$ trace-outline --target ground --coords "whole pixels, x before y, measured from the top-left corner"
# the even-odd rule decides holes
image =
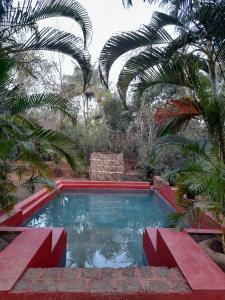
[[[88,172],[88,168],[83,176],[76,176],[70,168],[64,161],[60,161],[57,165],[53,162],[47,162],[47,163],[49,167],[53,174],[52,179],[53,180],[73,178],[74,180],[81,181],[89,180],[88,176],[89,170]],[[31,170],[30,172],[29,170],[24,173],[22,178],[20,179],[16,172],[13,172],[10,176],[14,184],[17,188],[15,195],[18,202],[24,199],[32,194],[24,185],[24,183],[31,175]],[[136,169],[136,164],[134,160],[129,160],[125,161],[125,176],[124,178],[128,181],[140,181],[139,177],[138,176],[138,172]],[[35,190],[35,192],[42,188],[40,187],[42,186],[37,186]]]

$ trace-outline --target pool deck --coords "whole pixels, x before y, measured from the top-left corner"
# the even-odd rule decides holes
[[[19,203],[11,215],[0,214],[0,231],[7,232],[19,232],[18,236],[11,242],[9,246],[0,253],[0,300],[71,300],[75,299],[84,300],[93,299],[98,300],[102,299],[119,300],[143,299],[162,300],[225,300],[225,275],[203,251],[190,236],[193,232],[199,234],[204,233],[219,234],[215,222],[209,218],[210,224],[202,224],[203,229],[196,231],[192,229],[180,232],[164,228],[145,228],[143,236],[143,246],[148,262],[151,266],[120,269],[100,269],[56,268],[62,259],[66,245],[66,233],[63,228],[28,228],[12,227],[21,224],[36,211],[56,195],[55,191],[42,190],[27,199]],[[71,180],[57,182],[58,191],[70,189],[104,188],[117,189],[150,189],[149,183],[117,182],[75,182]],[[156,184],[155,189],[175,208],[174,191],[166,184],[162,184],[159,188]]]
[[[165,267],[160,268],[152,267],[141,267],[137,268],[111,269],[110,268],[100,269],[85,269],[73,268],[69,269],[63,268],[41,269],[29,269],[13,288],[13,293],[20,293],[26,291],[26,293],[37,293],[41,295],[46,292],[50,292],[56,295],[62,295],[66,293],[70,293],[70,298],[68,295],[68,299],[72,299],[72,294],[75,299],[80,299],[81,295],[83,299],[90,299],[94,298],[98,295],[99,299],[107,299],[107,297],[112,295],[123,298],[126,294],[140,296],[147,295],[151,295],[157,292],[168,292],[172,295],[173,294],[181,295],[187,293],[190,295],[191,290],[181,273],[177,268],[169,269]]]

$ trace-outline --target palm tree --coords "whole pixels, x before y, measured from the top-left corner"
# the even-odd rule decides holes
[[[217,91],[216,64],[220,67],[224,61],[225,37],[224,31],[225,19],[225,6],[224,2],[211,0],[212,1],[148,1],[151,3],[156,2],[161,4],[168,3],[169,13],[154,12],[150,25],[143,25],[136,31],[116,34],[109,39],[101,51],[100,60],[100,70],[102,81],[107,89],[110,69],[117,58],[131,50],[138,49],[138,54],[130,58],[125,64],[119,75],[117,86],[122,98],[125,99],[127,90],[130,85],[136,93],[140,90],[139,96],[148,88],[155,84],[160,84],[162,72],[164,68],[181,55],[189,53],[198,60],[200,59],[206,63],[211,80],[214,86],[215,93]],[[176,34],[173,38],[167,29],[170,24],[176,28]],[[181,3],[178,7],[172,2]],[[163,83],[167,83],[165,79]]]
[[[82,167],[82,162],[80,154],[75,151],[75,142],[60,132],[45,129],[33,120],[31,120],[26,112],[32,108],[42,108],[56,111],[60,111],[70,117],[70,112],[67,106],[67,101],[58,95],[52,94],[37,94],[27,95],[20,91],[18,86],[12,86],[11,77],[15,62],[14,60],[6,59],[0,59],[0,113],[0,202],[1,207],[5,209],[9,207],[13,204],[15,199],[11,193],[14,192],[15,188],[7,175],[14,169],[22,172],[21,168],[17,168],[13,162],[19,160],[29,164],[33,170],[38,172],[38,177],[33,174],[30,181],[34,182],[34,177],[39,183],[48,184],[49,182],[39,178],[49,178],[50,174],[48,166],[43,162],[42,155],[43,149],[50,148],[56,153],[65,158],[74,171],[79,172]]]
[[[176,175],[177,201],[180,206],[183,207],[183,212],[174,214],[177,224],[179,228],[185,227],[189,224],[198,225],[203,213],[212,212],[221,228],[223,251],[225,255],[225,164],[221,160],[219,156],[219,150],[217,144],[212,144],[210,140],[203,139],[201,140],[195,140],[189,139],[181,135],[169,135],[159,139],[157,144],[156,149],[160,149],[163,147],[174,146],[179,148],[183,154],[183,158],[176,169],[166,174],[166,177],[173,175]],[[192,201],[184,198],[184,194],[188,191],[195,195],[201,195],[201,200]]]
[[[21,168],[17,168],[13,161],[19,160],[28,163],[38,172],[38,178],[34,172],[30,179],[32,184],[36,181],[49,185],[49,181],[40,177],[48,178],[50,175],[49,169],[42,159],[42,150],[48,147],[52,149],[61,156],[63,156],[75,171],[79,171],[81,167],[81,159],[74,149],[75,146],[72,140],[60,132],[45,129],[37,123],[30,119],[26,113],[30,108],[42,108],[59,111],[67,115],[71,115],[67,105],[67,101],[58,95],[52,94],[26,94],[21,90],[19,85],[15,85],[13,79],[14,75],[18,72],[18,68],[24,68],[30,72],[29,63],[25,58],[25,54],[29,51],[40,50],[57,51],[69,55],[77,62],[81,69],[83,76],[83,85],[85,89],[89,82],[91,75],[91,69],[90,56],[87,50],[87,45],[91,37],[91,23],[85,9],[76,1],[56,1],[42,0],[37,2],[34,7],[31,0],[25,0],[22,6],[13,7],[12,1],[1,1],[0,6],[0,121],[0,141],[1,145],[0,154],[0,206],[4,209],[10,209],[15,201],[14,193],[15,188],[9,176],[10,172],[15,169],[21,174]],[[71,18],[80,25],[83,33],[83,39],[75,36],[69,33],[60,31],[49,27],[39,30],[37,21],[51,17],[66,17]],[[26,41],[21,41],[19,33],[25,33]]]
[[[155,12],[150,25],[144,25],[138,30],[134,32],[123,33],[115,35],[108,40],[103,49],[100,56],[100,69],[102,81],[108,89],[108,79],[111,66],[118,57],[130,50],[139,49],[139,53],[128,60],[120,73],[117,85],[121,98],[125,101],[128,88],[131,88],[132,97],[140,98],[146,90],[157,85],[165,86],[165,85],[181,87],[183,92],[183,98],[169,99],[164,109],[159,109],[155,116],[161,126],[160,130],[161,134],[178,131],[192,119],[202,115],[211,138],[214,142],[218,143],[222,160],[225,161],[223,117],[221,103],[224,79],[223,65],[225,58],[225,35],[223,29],[225,25],[225,3],[218,1],[206,1],[179,1],[181,5],[174,10],[173,1],[154,1],[157,2],[168,3],[170,9],[168,14]],[[176,36],[172,38],[167,29],[167,25],[174,25],[176,30]],[[186,4],[190,8],[187,12],[183,9]]]
[[[125,101],[128,88],[130,88],[132,96],[141,98],[142,94],[148,89],[155,86],[176,86],[182,89],[183,96],[177,95],[172,99],[168,99],[163,107],[159,107],[155,114],[155,119],[159,126],[158,134],[162,136],[157,143],[157,147],[172,145],[178,146],[182,151],[184,158],[179,167],[171,173],[176,174],[180,185],[184,185],[194,192],[203,196],[204,201],[196,202],[194,206],[198,211],[203,209],[213,211],[221,225],[223,246],[225,252],[225,235],[224,231],[225,209],[225,129],[224,125],[225,117],[224,77],[225,43],[224,27],[225,23],[225,3],[221,1],[149,1],[151,3],[167,4],[168,14],[155,12],[150,25],[143,25],[138,31],[118,34],[109,39],[101,52],[100,61],[100,69],[102,81],[107,89],[109,73],[112,65],[118,57],[130,50],[139,49],[138,53],[127,61],[120,73],[117,85],[121,98]],[[194,118],[199,120],[199,126],[206,129],[208,134],[207,139],[201,141],[191,140],[176,134]],[[167,25],[173,25],[176,30],[175,37],[172,37],[167,29]],[[186,207],[186,214],[190,212],[190,207]],[[126,1],[129,5],[133,1]],[[191,209],[193,213],[193,205]]]
[[[91,72],[91,67],[90,56],[87,50],[87,45],[91,39],[92,27],[90,20],[86,11],[79,2],[71,0],[56,1],[46,0],[37,1],[35,6],[32,6],[32,1],[28,0],[25,0],[22,6],[13,7],[12,5],[3,5],[4,9],[0,16],[0,46],[1,50],[0,54],[0,58],[10,55],[21,66],[23,62],[24,53],[28,51],[38,50],[56,51],[70,56],[77,62],[81,69],[83,74],[84,89],[90,80]],[[65,32],[49,27],[45,27],[40,30],[37,22],[52,17],[64,17],[72,19],[79,25],[83,33],[83,38],[77,37],[70,33]],[[26,40],[22,42],[18,35],[24,32]]]

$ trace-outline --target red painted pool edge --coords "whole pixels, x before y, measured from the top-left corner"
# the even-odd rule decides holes
[[[35,300],[40,299],[44,300],[61,299],[65,300],[78,299],[130,299],[173,300],[183,299],[204,300],[225,300],[225,290],[222,282],[220,287],[216,291],[211,287],[210,282],[205,280],[205,289],[199,290],[192,287],[193,293],[187,295],[171,294],[169,291],[164,293],[157,293],[142,295],[133,295],[128,293],[124,295],[97,295],[85,293],[80,294],[60,293],[55,292],[51,293],[36,293],[30,294],[25,291],[22,293],[10,293],[4,294],[0,292],[0,300],[4,299],[8,300],[13,299],[31,299]],[[154,228],[146,228],[144,234],[144,248],[148,258],[152,257],[154,261],[153,265],[159,265],[178,266],[186,279],[190,284],[190,277],[195,275],[192,270],[187,268],[187,265],[182,262],[186,258],[182,251],[182,247],[178,247],[180,243],[188,243],[186,236],[182,234],[177,241],[173,232]],[[32,215],[37,210],[54,197],[58,193],[55,191],[49,191],[44,189],[33,195],[16,205],[14,211],[10,216],[0,215],[0,223],[2,227],[4,223],[8,226],[16,226],[20,224]],[[101,188],[114,189],[150,189],[149,183],[131,182],[75,182],[72,180],[61,180],[56,183],[58,192],[69,189],[97,189]],[[59,262],[59,257],[63,252],[66,241],[65,234],[61,239],[55,252],[58,257],[51,263],[47,266],[53,266]],[[168,203],[179,210],[176,206],[173,193],[164,189],[159,192]],[[49,250],[50,241],[53,245],[52,235],[54,230],[49,234],[46,230],[46,240],[44,243]],[[15,227],[9,230],[19,230],[24,233],[30,231],[30,235],[33,230],[44,230],[42,229],[32,229]],[[35,266],[44,266],[42,256],[38,260],[38,254]],[[212,276],[218,276],[217,269],[212,267],[213,271],[208,278]],[[168,242],[173,236],[175,248],[173,249]],[[12,243],[11,249],[16,249],[16,241]],[[196,256],[196,246],[194,250],[190,247],[189,252],[195,251]],[[16,283],[21,275],[14,279]],[[204,270],[204,266],[200,264],[199,266]],[[209,230],[206,232],[211,232],[210,228],[203,230]],[[50,251],[46,250],[44,256]],[[219,233],[215,229],[213,233]],[[54,242],[57,244],[57,237]],[[188,235],[188,231],[183,233]],[[47,257],[52,257],[49,253]],[[1,253],[0,255],[0,264],[1,262]],[[38,246],[37,251],[41,248]],[[30,255],[28,248],[28,256]],[[0,288],[1,286],[1,278],[0,280]],[[32,257],[31,260],[35,261]],[[30,266],[29,264],[25,269]],[[21,274],[24,272],[22,269]],[[5,230],[10,227],[6,227]]]
[[[7,248],[0,253],[0,266],[2,270],[0,273],[0,292],[5,292],[10,290],[27,268],[32,267],[40,267],[45,268],[58,266],[66,250],[67,236],[66,231],[62,228],[36,228],[16,227],[20,225],[30,217],[39,209],[48,202],[52,200],[60,191],[71,189],[133,189],[148,190],[150,187],[149,183],[135,182],[80,182],[69,180],[56,181],[56,189],[51,191],[47,189],[43,189],[34,194],[22,201],[18,203],[10,214],[0,213],[0,231],[9,232],[19,232],[18,236],[13,240]],[[7,285],[5,282],[5,277],[7,280]],[[11,261],[13,265],[9,265]]]
[[[43,189],[34,194],[22,201],[17,204],[16,205],[10,215],[6,214],[0,214],[0,225],[15,226],[22,224],[25,221],[36,211],[56,196],[58,192],[65,190],[72,189],[117,189],[115,190],[121,189],[125,190],[126,189],[138,189],[143,190],[150,189],[150,184],[147,182],[102,182],[88,181],[90,182],[80,181],[80,182],[69,180],[57,180],[56,183],[56,189],[52,191],[46,190],[48,189]]]
[[[161,178],[155,175],[154,180],[154,185],[153,183],[154,188],[176,211],[181,212],[182,212],[182,208],[177,205],[176,198],[176,187],[171,187],[165,180],[161,180]],[[199,223],[199,228],[204,229],[219,229],[219,225],[213,216],[209,213],[205,213],[201,218],[201,219]]]

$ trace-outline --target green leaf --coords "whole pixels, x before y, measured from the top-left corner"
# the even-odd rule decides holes
[[[166,44],[172,40],[168,32],[163,29],[156,29],[152,26],[143,25],[140,29],[136,31],[132,31],[125,33],[125,32],[112,36],[106,43],[101,52],[99,61],[100,61],[100,72],[101,80],[108,89],[108,81],[110,69],[115,60],[123,54],[131,50],[145,46],[151,45]]]
[[[84,38],[84,44],[86,48],[87,41],[90,41],[92,34],[92,25],[90,19],[86,10],[78,1],[64,0],[55,0],[54,2],[50,0],[43,0],[38,2],[37,6],[33,9],[29,15],[25,20],[26,22],[30,23],[45,19],[52,17],[64,17],[71,18],[77,22],[80,26],[82,30]]]
[[[75,37],[74,35],[66,32],[60,31],[56,29],[50,28],[44,28],[39,32],[38,37],[36,35],[32,35],[24,45],[23,45],[16,51],[20,53],[21,51],[38,50],[56,51],[70,56],[77,61],[81,69],[83,74],[84,84],[84,89],[90,80],[92,72],[91,62],[89,53],[85,50],[82,49],[82,44],[80,38]]]
[[[21,113],[29,109],[34,108],[44,108],[51,109],[62,112],[69,115],[67,104],[67,100],[60,96],[60,95],[49,93],[37,94],[27,95],[29,96],[23,95],[19,95],[17,92],[16,94],[6,100],[4,104],[4,110],[5,110],[7,114],[14,115]]]

